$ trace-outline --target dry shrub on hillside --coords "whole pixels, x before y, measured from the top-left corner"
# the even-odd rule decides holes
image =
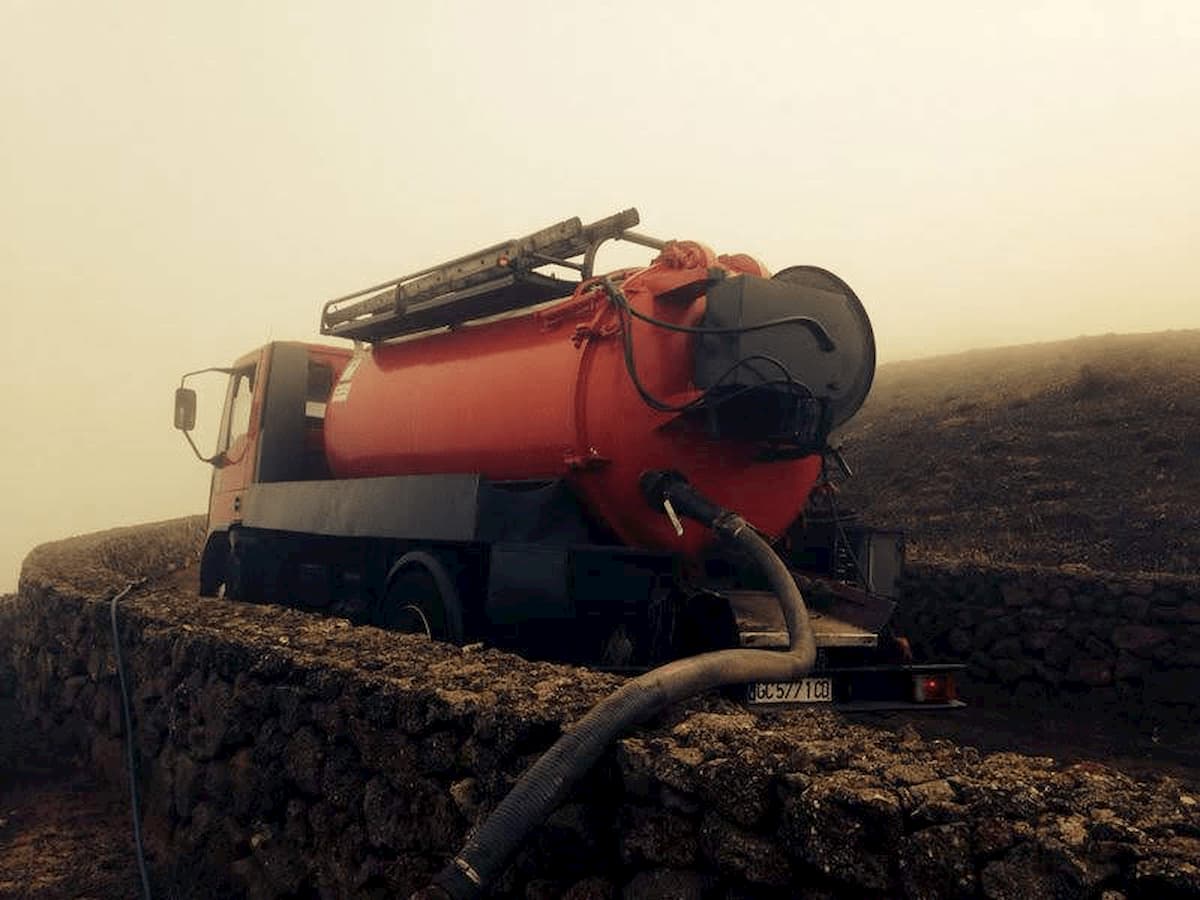
[[[966,353],[881,366],[869,401],[838,437],[858,474],[845,488],[846,498],[874,524],[904,527],[916,552],[1045,564],[1082,563],[1096,568],[1197,572],[1200,563],[1200,330],[1146,335],[1116,335]]]

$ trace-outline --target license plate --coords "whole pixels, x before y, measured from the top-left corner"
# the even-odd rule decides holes
[[[832,681],[828,678],[807,678],[793,682],[766,682],[752,683],[747,686],[747,702],[751,704],[822,703],[832,702]]]

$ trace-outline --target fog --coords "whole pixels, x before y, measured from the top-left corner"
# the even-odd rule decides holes
[[[14,588],[21,559],[36,543],[77,533],[204,511],[209,473],[171,426],[171,395],[183,371],[227,363],[270,339],[313,338],[324,299],[577,215],[589,220],[637,205],[647,234],[702,240],[723,252],[751,252],[773,268],[804,262],[831,268],[855,287],[873,318],[881,361],[1082,334],[1199,327],[1194,255],[1200,243],[1200,7],[1193,3],[631,3],[170,3],[130,0],[117,4],[6,0],[0,4],[0,364],[5,398],[0,456],[5,515],[0,550],[0,591]],[[200,418],[217,418],[216,399],[201,403]],[[629,262],[627,249],[599,261]]]

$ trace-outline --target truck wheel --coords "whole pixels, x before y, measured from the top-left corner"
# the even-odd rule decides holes
[[[230,600],[259,602],[263,594],[262,561],[262,549],[256,541],[246,535],[231,533],[231,544],[227,556],[225,579],[225,597]]]
[[[226,583],[229,552],[229,540],[226,532],[215,532],[208,538],[201,557],[198,594],[203,597],[216,597],[222,584]]]
[[[463,620],[461,602],[453,579],[443,563],[433,554],[422,551],[412,551],[401,556],[391,568],[387,577],[383,600],[375,618],[381,627],[407,633],[422,633],[434,639],[461,645],[463,641]]]

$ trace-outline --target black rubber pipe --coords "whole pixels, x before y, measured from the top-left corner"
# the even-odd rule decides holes
[[[715,688],[755,681],[790,681],[804,677],[815,665],[816,647],[803,598],[787,567],[769,545],[743,519],[709,504],[705,511],[717,513],[711,524],[719,537],[747,553],[763,571],[781,604],[791,639],[788,652],[742,649],[715,651],[671,662],[633,679],[595,706],[526,771],[518,782],[485,821],[468,836],[467,842],[429,887],[412,895],[413,900],[437,898],[474,899],[497,877],[528,833],[554,810],[620,733],[674,703]],[[691,515],[688,496],[676,496],[673,488],[669,499],[686,514]]]

